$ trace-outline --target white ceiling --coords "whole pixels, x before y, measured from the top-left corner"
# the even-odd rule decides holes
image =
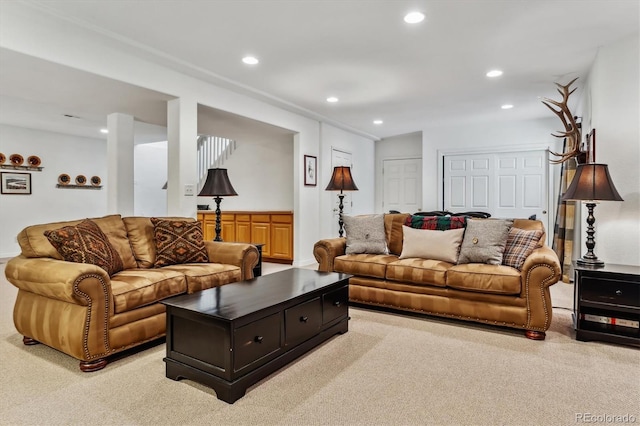
[[[261,0],[103,1],[50,0],[29,2],[75,23],[130,43],[128,49],[142,49],[140,54],[184,72],[257,97],[275,105],[380,138],[412,132],[433,126],[486,121],[531,119],[553,116],[539,101],[542,96],[558,98],[553,82],[566,83],[577,75],[582,83],[600,47],[639,31],[640,3],[636,0],[446,0],[438,1],[368,0]],[[56,102],[73,114],[97,120],[108,111],[129,112],[144,122],[162,125],[157,115],[166,115],[165,101],[171,97],[51,64],[59,72],[61,80],[47,78],[35,85],[41,65],[26,70],[18,57],[0,50],[0,104],[14,102],[20,111],[35,103],[49,105]],[[425,22],[410,26],[402,21],[405,12],[419,10],[426,14]],[[261,59],[258,66],[245,66],[240,59],[249,53]],[[492,68],[502,68],[504,76],[490,81],[484,74]],[[324,100],[332,94],[341,100],[333,105]],[[499,107],[507,102],[516,106],[509,111]],[[373,119],[384,119],[384,125],[373,125]],[[60,87],[59,81],[68,81],[70,86]]]

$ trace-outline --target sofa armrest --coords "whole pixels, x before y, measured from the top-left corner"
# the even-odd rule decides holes
[[[242,279],[245,280],[254,278],[253,273],[253,268],[258,264],[259,254],[257,248],[253,245],[246,243],[237,243],[225,242],[205,241],[205,244],[210,262],[234,265],[241,268]]]
[[[318,269],[319,271],[330,272],[334,271],[334,258],[345,254],[346,244],[346,238],[334,238],[332,239],[324,239],[315,243],[313,251],[314,256],[319,264]]]
[[[49,258],[28,258],[21,255],[8,261],[5,270],[6,278],[15,286],[22,290],[50,298],[81,305],[89,305],[89,299],[112,300],[110,278],[106,271],[98,266],[91,264],[70,262]],[[100,286],[89,286],[83,281],[96,279],[104,284]]]
[[[545,331],[549,328],[552,316],[552,307],[550,293],[548,287],[558,282],[561,276],[561,268],[557,255],[552,249],[547,246],[536,249],[527,257],[521,271],[522,281],[523,284],[521,296],[527,300],[529,316],[527,322],[527,329],[537,331]]]

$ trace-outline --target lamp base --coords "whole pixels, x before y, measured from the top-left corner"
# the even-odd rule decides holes
[[[579,266],[584,266],[596,268],[600,267],[604,267],[605,263],[601,260],[596,258],[592,259],[583,257],[584,258],[577,259],[576,262]]]

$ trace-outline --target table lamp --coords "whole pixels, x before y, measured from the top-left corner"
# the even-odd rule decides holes
[[[337,191],[341,191],[338,195],[339,199],[339,236],[343,237],[343,227],[344,223],[342,218],[343,210],[343,202],[344,196],[343,191],[356,191],[358,189],[354,182],[351,174],[350,167],[344,166],[338,166],[334,168],[332,176],[326,190]]]
[[[577,260],[577,264],[583,266],[599,267],[604,266],[604,262],[596,257],[593,250],[595,246],[594,229],[595,218],[593,212],[596,205],[595,201],[623,201],[622,197],[618,193],[612,181],[606,164],[588,163],[578,165],[575,175],[570,185],[562,197],[562,200],[583,200],[587,201],[586,206],[588,210],[587,225],[587,238],[586,242],[587,252],[583,257]]]
[[[206,181],[198,196],[213,196],[216,203],[216,222],[215,229],[216,235],[214,241],[223,241],[221,237],[221,215],[220,204],[223,196],[238,196],[228,178],[227,169],[217,168],[208,169]]]

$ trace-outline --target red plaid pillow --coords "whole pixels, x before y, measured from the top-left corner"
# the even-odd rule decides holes
[[[408,217],[405,222],[405,226],[416,229],[439,230],[443,231],[453,229],[466,228],[466,217],[462,216],[427,216],[413,215]]]
[[[520,270],[526,259],[537,246],[540,239],[543,233],[541,230],[524,230],[512,227],[509,233],[503,257],[502,265],[510,266]]]

